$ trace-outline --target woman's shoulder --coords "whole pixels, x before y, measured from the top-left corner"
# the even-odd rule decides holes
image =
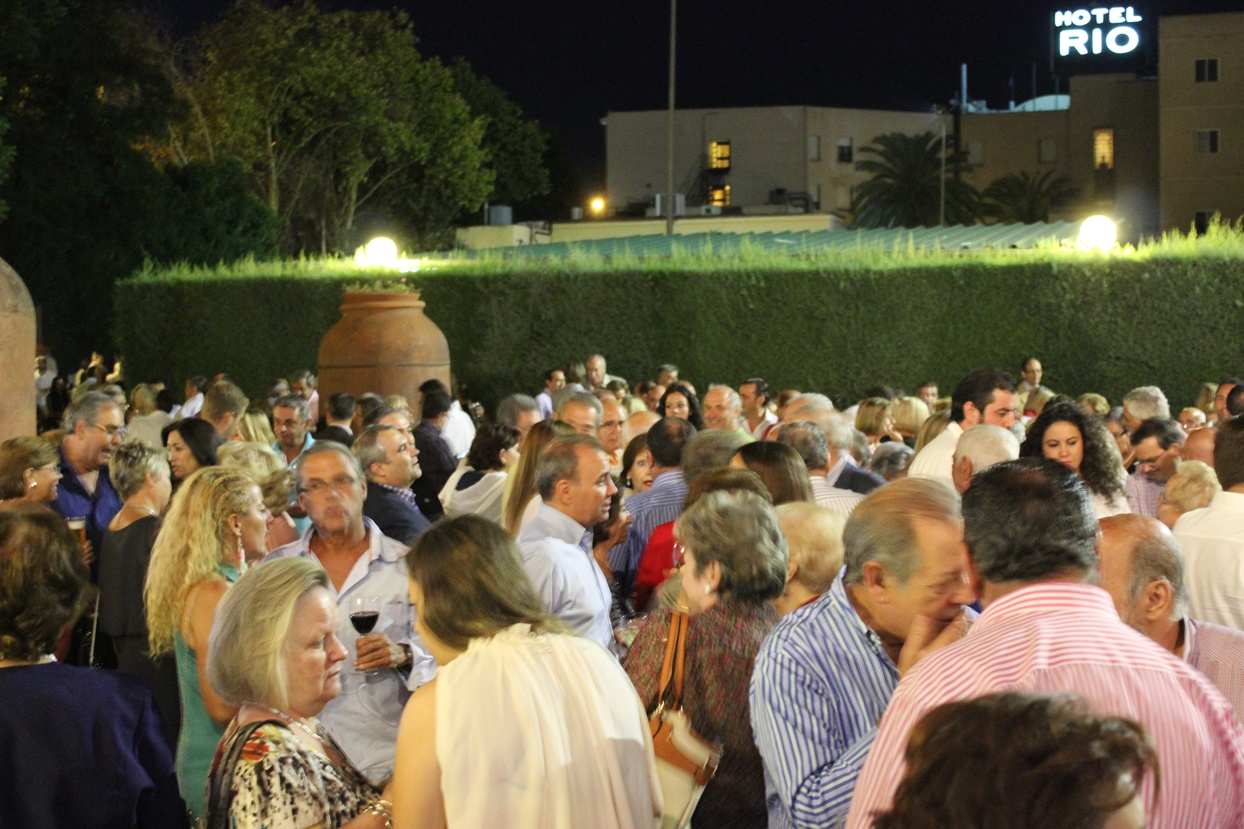
[[[252,773],[275,762],[280,762],[292,755],[302,754],[302,746],[290,731],[273,721],[240,726],[227,742],[233,744],[241,740],[241,745],[237,747],[237,763],[234,768],[234,775]]]

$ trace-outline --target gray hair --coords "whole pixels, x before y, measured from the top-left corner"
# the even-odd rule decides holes
[[[831,400],[825,395],[814,393],[804,393],[793,398],[788,402],[785,410],[787,422],[802,421],[809,421],[815,423],[828,433],[830,423],[840,420]]]
[[[954,454],[954,463],[958,464],[962,458],[966,457],[971,461],[974,474],[999,463],[1018,459],[1020,450],[1019,442],[1010,430],[995,425],[981,424],[965,431],[958,440]]]
[[[1143,386],[1132,390],[1123,399],[1123,406],[1132,416],[1141,421],[1156,417],[1166,419],[1170,419],[1170,408],[1167,398],[1158,386]]]
[[[559,437],[548,444],[541,455],[536,470],[536,487],[542,499],[547,502],[552,496],[558,482],[564,480],[576,481],[578,472],[578,448],[583,447],[604,453],[604,446],[597,438],[587,435],[572,434]]]
[[[689,549],[695,558],[696,572],[701,574],[711,562],[718,562],[721,578],[718,590],[724,600],[762,602],[779,596],[785,585],[788,560],[788,547],[772,505],[755,493],[745,491],[733,492],[716,491],[706,494],[684,512],[674,526],[675,537]]]
[[[88,391],[75,399],[67,406],[62,419],[62,428],[67,434],[73,432],[78,421],[85,421],[89,424],[95,424],[102,410],[108,406],[116,408],[119,414],[124,415],[124,403],[118,404],[113,397],[108,394],[97,391]]]
[[[572,404],[577,404],[593,408],[597,415],[598,421],[603,415],[603,406],[600,400],[594,395],[586,392],[576,391],[571,391],[560,397],[556,404],[556,414],[560,416],[564,414],[567,407]]]
[[[273,411],[278,407],[290,408],[296,410],[298,418],[304,422],[311,419],[311,411],[309,401],[300,395],[294,394],[286,394],[277,399],[273,404]]]
[[[207,677],[210,683],[225,701],[233,705],[251,701],[279,709],[287,707],[289,696],[288,678],[284,670],[283,649],[288,638],[297,601],[316,587],[330,592],[328,575],[318,563],[304,557],[289,557],[266,562],[250,569],[226,592],[215,612],[208,643]]]
[[[1188,594],[1184,579],[1185,559],[1179,543],[1170,532],[1148,532],[1135,548],[1132,555],[1130,577],[1127,588],[1129,601],[1134,604],[1148,584],[1157,580],[1165,580],[1171,588],[1173,604],[1177,619],[1185,618],[1187,612]]]
[[[1164,496],[1167,501],[1185,512],[1208,506],[1218,492],[1222,491],[1222,487],[1213,468],[1201,461],[1185,460],[1177,464],[1175,474],[1165,488]]]
[[[823,593],[829,589],[842,566],[844,557],[843,534],[846,518],[840,514],[808,502],[790,502],[776,507],[776,515],[788,543],[790,561],[798,566],[794,579],[815,594]]]
[[[741,399],[737,391],[732,387],[727,384],[710,384],[705,393],[718,389],[724,389],[728,392],[727,399],[730,406],[737,408],[741,408]]]
[[[167,452],[163,449],[153,447],[140,440],[130,440],[118,447],[108,462],[110,480],[122,499],[127,499],[141,489],[145,483],[148,474],[157,479],[169,476]]]
[[[820,424],[826,438],[827,444],[838,453],[850,452],[855,444],[856,429],[835,414]]]
[[[528,411],[539,411],[539,405],[533,397],[522,394],[512,394],[501,400],[496,409],[496,422],[518,429],[518,418],[521,412]]]
[[[906,478],[889,483],[866,496],[855,508],[848,519],[844,531],[845,584],[854,585],[862,582],[864,565],[869,561],[878,562],[900,585],[904,585],[920,564],[915,525],[916,519],[929,519],[952,523],[960,523],[960,499],[956,492],[944,483],[933,479]]]
[[[396,426],[385,424],[373,424],[362,431],[357,437],[350,448],[352,453],[362,467],[363,473],[367,480],[372,481],[371,465],[375,463],[383,463],[386,459],[386,451],[379,441],[380,434],[386,431],[399,432]]]
[[[879,444],[873,452],[870,469],[887,481],[893,480],[906,470],[914,454],[914,450],[906,444],[894,441]]]
[[[782,425],[778,432],[778,442],[790,445],[799,455],[808,470],[823,470],[828,466],[829,458],[828,442],[824,431],[813,421],[798,421]]]
[[[299,490],[302,489],[301,469],[308,458],[326,454],[336,454],[344,459],[360,481],[366,480],[366,476],[358,458],[345,445],[332,441],[317,441],[301,453],[293,467]]]
[[[750,441],[736,430],[705,430],[696,433],[688,440],[683,448],[681,463],[686,484],[688,489],[696,478],[709,470],[728,466],[733,455],[742,446]]]

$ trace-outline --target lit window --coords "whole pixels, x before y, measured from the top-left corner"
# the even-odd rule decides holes
[[[1196,59],[1195,64],[1195,83],[1212,83],[1218,81],[1218,59],[1214,58],[1208,58],[1206,59]]]
[[[1048,138],[1038,139],[1038,163],[1047,164],[1057,163],[1057,144],[1055,139]]]
[[[853,163],[853,139],[849,137],[839,139],[838,144],[838,150],[837,157],[838,163]]]
[[[1114,139],[1114,130],[1110,128],[1094,129],[1093,138],[1094,168],[1099,169],[1113,170],[1115,166]]]
[[[814,162],[821,160],[821,137],[818,135],[808,135],[808,160]]]
[[[1219,153],[1219,143],[1220,131],[1217,129],[1196,130],[1196,154],[1215,154]]]
[[[721,142],[715,141],[710,143],[709,148],[709,165],[710,169],[721,170],[729,170],[731,166],[731,149],[730,142]]]
[[[724,186],[710,188],[709,193],[709,204],[716,206],[728,206],[730,203],[730,185],[722,185]]]

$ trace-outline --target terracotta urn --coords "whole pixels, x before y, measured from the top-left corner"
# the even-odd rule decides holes
[[[34,381],[34,360],[36,340],[36,324],[34,307],[30,294],[20,277],[4,260],[0,258],[0,363],[4,368],[0,375],[0,441],[19,436],[30,436],[36,434],[36,393]]]
[[[405,396],[417,413],[420,384],[433,377],[450,386],[450,358],[447,340],[438,327],[424,314],[425,305],[418,292],[396,293],[344,293],[341,319],[321,339],[318,358],[318,385],[322,401],[334,393],[347,392],[357,397],[369,391],[382,395],[399,394]]]

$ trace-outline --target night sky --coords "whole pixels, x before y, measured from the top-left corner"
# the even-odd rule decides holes
[[[969,64],[969,96],[1004,108],[1013,77],[1016,101],[1032,97],[1032,64],[1037,63],[1038,95],[1055,91],[1049,67],[1049,17],[1054,8],[1092,7],[1087,3],[1052,3],[1024,0],[873,0],[869,2],[833,0],[683,0],[679,3],[677,105],[682,108],[807,104],[811,105],[922,110],[958,95],[959,63]],[[666,107],[669,2],[619,2],[612,0],[481,2],[474,0],[328,0],[320,5],[327,10],[401,8],[410,15],[424,54],[448,59],[461,55],[549,129],[591,189],[604,184],[604,140],[600,119],[609,112]],[[219,17],[231,0],[149,0],[182,36]],[[1244,0],[1169,0],[1147,4],[1149,15],[1244,10]]]

